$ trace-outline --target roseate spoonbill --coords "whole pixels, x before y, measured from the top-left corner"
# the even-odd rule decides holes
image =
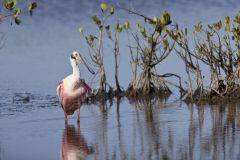
[[[61,81],[57,87],[57,93],[59,100],[60,104],[64,111],[65,120],[67,120],[67,116],[73,114],[77,109],[77,119],[79,122],[80,118],[80,108],[81,104],[85,101],[87,95],[89,95],[91,91],[91,88],[86,84],[84,79],[81,79],[80,75],[80,71],[78,66],[77,63],[78,61],[80,64],[84,64],[91,73],[94,74],[94,72],[87,64],[81,56],[79,52],[74,51],[71,55],[70,57],[70,61],[73,71],[73,73],[68,76]]]
[[[89,147],[84,137],[81,133],[80,127],[80,123],[77,123],[77,127],[76,127],[73,125],[68,125],[68,123],[65,123],[65,128],[63,133],[61,150],[60,152],[60,156],[61,160],[79,160],[87,158],[87,156],[93,153],[94,152],[92,147],[91,146]]]

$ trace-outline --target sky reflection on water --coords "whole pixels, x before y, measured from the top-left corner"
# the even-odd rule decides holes
[[[60,159],[64,154],[64,157],[84,157],[87,159],[239,159],[240,129],[240,107],[238,103],[231,103],[223,105],[209,105],[205,106],[187,105],[182,102],[169,102],[164,99],[158,99],[146,100],[138,102],[130,102],[124,98],[121,102],[114,99],[114,102],[100,103],[96,105],[82,106],[80,124],[78,125],[75,116],[70,117],[68,124],[64,124],[64,117],[60,107],[57,105],[53,106],[50,102],[55,100],[50,99],[44,106],[40,103],[42,99],[49,99],[45,97],[31,95],[35,101],[27,103],[9,102],[1,104],[0,121],[0,132],[1,140],[0,151],[1,159],[19,160],[28,159]],[[9,98],[14,95],[8,95]],[[31,108],[28,104],[31,103]]]

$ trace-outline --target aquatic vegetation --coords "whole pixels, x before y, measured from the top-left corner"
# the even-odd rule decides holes
[[[109,7],[104,3],[103,3],[99,6],[101,6],[101,10],[102,12],[101,17],[100,17],[96,15],[92,16],[92,20],[97,27],[98,32],[98,36],[97,34],[93,34],[85,35],[81,26],[79,30],[80,32],[83,36],[84,36],[89,49],[89,54],[91,58],[91,61],[97,69],[98,70],[96,74],[99,76],[99,84],[94,94],[97,96],[102,96],[106,94],[107,92],[107,86],[109,89],[109,91],[112,87],[107,83],[104,63],[104,59],[103,40],[103,36],[105,36],[105,32],[110,40],[111,36],[110,25],[107,24],[107,20],[110,16],[114,14],[114,8],[113,6]],[[117,55],[117,49],[116,51],[115,55],[116,53]]]
[[[171,52],[173,48],[174,44],[169,38],[167,31],[175,28],[170,28],[171,20],[170,13],[166,12],[162,13],[159,18],[153,17],[149,17],[130,10],[124,9],[133,14],[139,16],[143,18],[144,22],[141,23],[135,22],[135,31],[132,31],[132,35],[134,40],[129,46],[130,50],[131,62],[129,63],[133,63],[141,70],[139,74],[137,73],[133,73],[137,76],[133,80],[129,85],[127,90],[127,94],[131,96],[145,95],[152,94],[167,94],[171,92],[165,81],[164,76],[158,74],[155,67],[165,60]],[[136,54],[135,56],[132,54]]]
[[[204,28],[201,23],[195,25],[193,35],[194,43],[192,48],[189,43],[192,39],[188,38],[187,29],[185,31],[177,30],[176,33],[177,36],[174,39],[177,44],[175,50],[184,62],[185,64],[186,71],[188,75],[188,90],[182,99],[194,100],[201,99],[205,100],[214,98],[215,97],[226,97],[230,96],[234,94],[234,92],[239,92],[239,55],[240,51],[239,44],[239,40],[240,36],[238,32],[240,25],[239,19],[239,15],[237,15],[234,20],[230,23],[230,17],[225,17],[223,21],[219,21],[215,23],[211,24]],[[204,86],[203,83],[203,75],[202,71],[203,65],[207,65],[210,76],[208,80],[209,84]],[[194,76],[196,80],[195,83],[190,79]],[[193,89],[194,84],[197,87]]]
[[[177,23],[173,24],[171,19],[171,15],[166,10],[157,17],[150,17],[141,13],[119,6],[109,6],[105,3],[101,3],[100,6],[102,13],[102,17],[93,16],[92,19],[98,28],[99,35],[95,35],[91,34],[85,37],[87,43],[90,49],[89,53],[92,61],[97,67],[99,71],[98,73],[100,81],[96,91],[96,95],[103,93],[112,96],[119,96],[124,94],[130,98],[134,97],[136,98],[145,95],[166,96],[171,94],[170,86],[177,87],[180,91],[182,100],[194,102],[201,100],[209,100],[227,97],[234,96],[239,92],[240,58],[240,15],[238,15],[231,21],[230,17],[226,17],[222,20],[204,27],[201,23],[195,24],[193,33],[188,33],[188,28],[182,29],[178,27]],[[129,49],[130,64],[133,75],[132,80],[129,84],[125,92],[119,83],[118,76],[120,49],[120,43],[119,36],[124,30],[128,39],[127,45]],[[182,86],[182,80],[184,77],[175,73],[158,73],[157,68],[173,51],[184,62],[187,78],[185,82],[188,86]],[[113,44],[114,66],[116,89],[114,90],[112,86],[107,83],[105,69],[104,70],[103,41],[105,35]],[[106,20],[115,13],[115,9],[125,11],[130,15],[140,17],[143,21],[135,22],[127,20],[121,24],[117,20],[117,24],[113,27],[106,23]],[[203,69],[206,65],[208,69],[209,79],[205,85]],[[179,84],[172,81],[167,80],[168,76],[178,78]],[[80,31],[83,35],[83,28],[80,28]],[[109,87],[108,92],[106,86]]]

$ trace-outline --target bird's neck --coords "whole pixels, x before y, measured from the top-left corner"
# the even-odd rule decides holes
[[[76,79],[80,78],[80,73],[79,68],[76,62],[72,62],[71,60],[71,63],[73,71],[73,75]]]

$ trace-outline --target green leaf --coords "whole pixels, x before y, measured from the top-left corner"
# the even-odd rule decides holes
[[[139,30],[144,38],[148,38],[147,37],[146,31],[144,27],[140,27],[140,29]]]
[[[10,9],[11,10],[16,7],[17,1],[18,0],[13,0],[13,1],[9,3]]]
[[[108,38],[111,39],[111,32],[109,31],[107,31]]]
[[[135,25],[136,29],[139,29],[140,26],[138,22],[135,22]]]
[[[171,22],[171,18],[170,14],[166,11],[160,16],[160,20],[159,20],[161,24],[165,25],[169,25]]]
[[[17,18],[14,19],[16,24],[19,25],[21,22],[21,20]]]
[[[17,4],[17,0],[13,0],[12,2],[13,4],[13,8],[15,8]]]
[[[239,42],[240,38],[240,26],[237,27],[232,29],[232,31],[235,39],[236,38]]]
[[[93,42],[96,38],[97,40],[97,37],[93,35],[89,35],[88,39]]]
[[[119,24],[117,24],[115,28],[115,31],[119,33],[122,32],[122,26]]]
[[[32,2],[30,2],[27,7],[29,12],[30,11],[32,10]]]
[[[172,36],[175,41],[179,39],[179,35],[177,31],[176,30],[173,34],[173,36]]]
[[[130,22],[127,20],[126,20],[123,25],[123,27],[126,31],[127,30],[130,28]]]
[[[236,23],[240,24],[240,15],[236,15],[234,21]]]
[[[107,33],[108,38],[111,39],[111,35],[110,26],[108,25],[104,27],[106,28],[105,29]]]
[[[14,18],[18,17],[21,12],[21,9],[19,8],[17,8],[14,13],[13,16]]]
[[[9,0],[4,0],[4,4],[7,9],[6,5],[7,6],[9,2],[7,1]]]
[[[10,7],[8,3],[7,4],[5,3],[4,5],[6,9],[10,10]]]
[[[106,3],[102,3],[101,2],[100,7],[103,13],[104,12],[108,9],[108,7]]]
[[[219,31],[222,27],[222,23],[223,22],[219,21],[213,24],[213,25],[215,29]]]
[[[140,31],[141,33],[145,33],[145,28],[144,27],[140,27]]]
[[[84,31],[82,26],[81,28],[80,26],[79,31],[82,35],[83,34],[83,30]]]
[[[18,0],[14,0],[10,2],[8,0],[4,0],[4,5],[6,9],[11,10],[16,7],[17,1]]]
[[[228,32],[230,31],[230,17],[228,16],[224,18],[225,31]]]
[[[34,2],[32,4],[32,10],[36,8],[37,8],[37,4],[38,3]]]
[[[199,23],[195,25],[194,28],[194,32],[196,32],[197,33],[202,31],[202,25],[203,24]]]
[[[230,17],[228,16],[226,17],[224,17],[224,23],[225,25],[230,23]]]
[[[32,2],[28,3],[28,7],[27,5],[28,11],[29,11],[31,16],[32,16],[32,10],[36,8],[37,8],[37,3],[35,2]]]
[[[109,10],[109,11],[111,15],[114,14],[115,10],[114,6],[111,6]]]
[[[35,2],[31,2],[27,5],[29,6],[27,7],[30,14],[32,17],[33,11],[33,9],[37,8],[37,3]]]
[[[228,32],[230,31],[230,25],[226,25],[228,26],[225,26],[225,31]]]
[[[93,17],[92,15],[92,20],[94,21],[96,25],[100,26],[101,24],[101,22],[95,14]]]
[[[105,27],[106,31],[109,31],[110,30],[110,26],[108,25],[106,26]]]
[[[153,17],[153,21],[156,25],[157,22],[157,18],[155,17]]]

